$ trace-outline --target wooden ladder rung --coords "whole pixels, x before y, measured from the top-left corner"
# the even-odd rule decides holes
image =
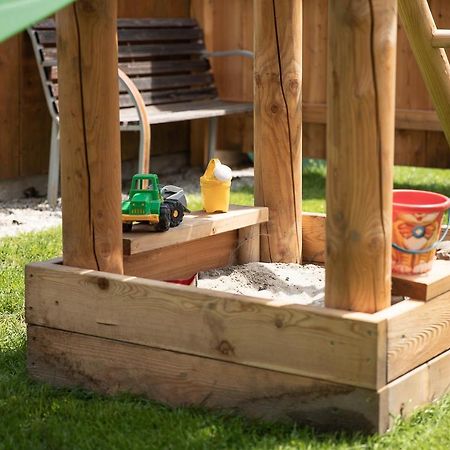
[[[450,48],[450,30],[446,29],[442,29],[440,30],[436,30],[433,32],[432,39],[432,46],[435,48]]]

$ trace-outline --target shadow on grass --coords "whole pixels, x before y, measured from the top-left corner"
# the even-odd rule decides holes
[[[128,448],[137,449],[207,449],[278,448],[302,445],[311,448],[331,448],[336,441],[350,445],[365,439],[357,435],[319,433],[308,427],[249,420],[228,412],[212,412],[195,407],[170,408],[162,404],[139,397],[125,394],[110,396],[99,395],[82,389],[55,388],[30,379],[26,370],[26,354],[25,341],[16,347],[0,352],[0,448],[31,449],[95,448],[120,449]]]

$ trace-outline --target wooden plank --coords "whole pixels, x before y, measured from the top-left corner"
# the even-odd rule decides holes
[[[119,17],[117,20],[117,26],[120,28],[156,28],[179,27],[193,27],[197,26],[197,22],[191,18],[185,17],[163,18],[125,18]],[[55,28],[55,19],[46,19],[34,25],[33,28],[40,30],[53,29]]]
[[[428,0],[417,0],[413,2],[406,0],[399,0],[399,14],[401,18],[403,26],[406,32],[412,49],[426,85],[432,99],[448,142],[450,143],[450,65],[445,49],[437,48],[433,48],[431,43],[436,26],[428,4]]]
[[[171,28],[141,29],[137,28],[131,29],[118,29],[118,40],[119,44],[128,42],[132,43],[137,42],[172,41],[182,41],[197,40],[203,37],[202,29],[198,28],[185,28],[175,29]],[[47,46],[56,45],[56,30],[44,30],[42,31],[37,31],[38,41],[42,44]]]
[[[181,44],[168,43],[166,44],[156,44],[134,45],[130,46],[126,45],[120,45],[118,49],[118,56],[120,60],[133,59],[142,59],[165,56],[201,55],[204,50],[204,43],[193,43]],[[45,47],[42,51],[45,63],[45,65],[55,65],[57,54],[56,48]]]
[[[145,97],[146,104],[152,104],[155,99],[167,97],[166,102],[179,101],[180,93],[190,93],[193,100],[200,98],[206,93],[210,96],[217,93],[212,85],[213,81],[212,75],[208,73],[202,74],[167,75],[152,77],[139,77],[133,78],[133,82],[140,91],[142,96],[146,95],[147,91],[165,89],[165,91],[158,91],[149,96]],[[59,98],[59,88],[58,83],[54,82],[51,87],[53,96]],[[191,89],[190,86],[201,86],[205,85],[209,87]],[[122,94],[127,91],[121,86],[120,91]],[[126,106],[126,102],[122,101],[120,106]],[[126,99],[126,96],[121,95],[121,100]],[[184,90],[179,89],[184,87]]]
[[[395,78],[397,19],[396,3],[391,0],[371,1],[351,0],[347,2],[330,2],[329,8],[328,114],[327,135],[327,206],[328,218],[326,226],[326,306],[370,313],[389,307],[391,299],[392,188],[393,176],[395,117]],[[367,177],[368,170],[372,176]]]
[[[172,280],[188,278],[199,272],[232,265],[236,262],[238,237],[238,231],[234,230],[196,240],[189,241],[128,256],[124,256],[124,274],[157,280]]]
[[[26,315],[27,323],[103,337],[258,367],[370,388],[382,387],[386,381],[385,364],[379,362],[386,344],[384,319],[379,321],[366,314],[344,312],[322,308],[297,305],[279,306],[268,300],[188,287],[131,277],[41,263],[27,266],[26,287],[27,296]]]
[[[311,213],[305,213],[304,211],[302,220],[303,234],[303,259],[304,263],[314,262],[325,263],[325,228],[326,216],[325,214]]]
[[[20,166],[20,176],[29,176],[37,174],[46,174],[49,164],[49,152],[51,128],[51,120],[48,110],[35,60],[31,43],[26,35],[22,34],[20,37],[20,52],[17,56],[20,62],[20,72],[19,77],[20,87],[18,91],[19,99],[19,120],[13,125],[13,129],[20,130],[20,149],[16,149],[15,158],[18,159]],[[14,110],[14,107],[12,107],[11,114]]]
[[[431,271],[420,275],[406,275],[396,274],[393,276],[392,295],[401,295],[410,297],[414,299],[428,301],[435,297],[448,291],[450,291],[450,261],[437,260],[433,262],[433,267]]]
[[[28,370],[34,379],[64,387],[81,387],[108,395],[124,392],[143,396],[174,406],[198,405],[210,409],[237,411],[250,418],[294,422],[311,425],[329,430],[346,429],[353,432],[357,429],[366,432],[377,431],[378,403],[376,392],[370,390],[235,364],[105,339],[41,327],[28,326]]]
[[[417,408],[422,407],[435,401],[450,392],[450,350],[434,358],[425,364],[410,372],[390,383],[379,391],[380,399],[380,412],[379,431],[383,432],[391,428],[395,423],[396,418],[400,417],[405,418],[414,412]]]
[[[56,14],[57,22],[59,57],[59,78],[61,93],[60,110],[61,181],[63,202],[71,208],[63,208],[63,255],[65,264],[91,269],[99,269],[116,273],[123,273],[123,261],[121,235],[121,177],[118,85],[116,29],[117,0],[80,0]]]
[[[175,20],[178,24],[189,23],[181,19],[187,18],[189,21],[189,0],[164,0],[163,2],[156,0],[135,0],[131,2],[128,0],[119,0],[118,7],[118,16],[128,18],[161,18],[165,20],[171,21]]]
[[[203,119],[190,122],[190,160],[191,166],[199,166],[205,169],[208,163],[209,125],[209,121]],[[214,6],[212,2],[206,2],[202,0],[190,0],[190,15],[197,20],[204,31],[204,36],[205,48],[210,51],[215,50],[214,43],[214,24],[213,20]],[[213,60],[211,64],[216,65],[217,61]]]
[[[213,79],[212,74],[208,73],[196,74],[172,75],[173,76],[168,75],[153,77],[144,77],[134,78],[133,80],[138,89],[142,91],[154,90],[155,89],[161,89],[176,88],[190,86],[209,85],[213,84]]]
[[[301,145],[302,123],[301,100],[302,72],[302,0],[292,0],[281,2],[273,2],[269,0],[263,0],[254,3],[255,63],[254,73],[255,81],[254,139],[255,143],[255,205],[270,207],[270,223],[261,227],[261,261],[300,263],[302,251],[301,223],[302,197],[301,168]]]
[[[150,123],[153,124],[182,121],[199,119],[213,117],[219,117],[238,113],[251,112],[253,109],[253,103],[226,102],[218,99],[206,99],[206,100],[178,103],[172,103],[148,106],[147,111],[150,118]],[[121,122],[133,122],[137,121],[136,116],[137,116],[135,108],[122,108],[120,114]]]
[[[260,224],[239,229],[239,234],[237,252],[237,260],[238,264],[246,264],[252,262],[260,262]]]
[[[397,129],[414,130],[442,131],[442,127],[436,112],[434,110],[412,109],[397,108],[395,114],[395,125]],[[323,103],[303,103],[303,122],[312,123],[326,124],[327,106]]]
[[[450,298],[450,291],[449,291],[425,303],[412,301],[408,301],[402,308],[411,307],[406,310],[387,318],[387,333],[388,337],[387,352],[387,371],[388,381],[393,380],[420,365],[450,348],[450,310],[449,306]]]
[[[124,254],[129,255],[139,253],[189,241],[238,229],[268,221],[268,209],[261,207],[252,207],[234,206],[232,205],[229,212],[218,214],[211,214],[201,211],[186,214],[181,224],[165,233],[148,233],[149,228],[145,225],[136,226],[133,232],[129,233],[124,233],[123,242]]]
[[[20,110],[19,106],[21,77],[20,76],[20,54],[21,36],[16,36],[0,44],[0,105],[3,105],[0,109],[0,152],[1,156],[0,173],[0,179],[14,178],[19,176],[19,161],[20,137]]]
[[[213,100],[217,98],[217,92],[215,87],[203,87],[194,89],[188,88],[187,89],[183,88],[181,89],[144,92],[142,94],[145,104],[150,106],[157,105],[164,105],[176,103],[182,103],[186,109],[195,107],[195,105],[190,105],[191,102],[196,101],[204,102],[206,100]],[[135,120],[131,110],[125,109],[133,106],[132,101],[128,95],[123,94],[119,96],[119,102],[123,116],[123,121],[132,121],[129,119],[124,119],[131,114],[131,119]],[[172,108],[177,108],[181,111],[179,107],[173,106]],[[156,113],[153,109],[152,114]]]
[[[164,61],[166,60],[154,61],[144,61],[122,62],[119,63],[119,67],[132,78],[136,76],[149,75],[194,72],[204,72],[209,70],[210,68],[209,60],[202,58],[197,59],[183,59]],[[58,74],[57,67],[55,66],[50,69],[50,74],[49,78],[55,82],[58,78]]]

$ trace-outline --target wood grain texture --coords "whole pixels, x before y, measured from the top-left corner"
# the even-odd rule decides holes
[[[450,142],[450,64],[445,50],[438,48],[432,48],[432,42],[433,34],[436,28],[427,0],[417,0],[413,2],[408,0],[399,0],[399,14],[406,33],[428,90],[432,99],[448,142]]]
[[[198,239],[262,223],[267,222],[269,214],[267,208],[259,207],[248,207],[231,205],[228,213],[209,214],[203,211],[198,211],[186,214],[181,224],[177,227],[170,230],[166,233],[161,233],[149,232],[149,227],[146,225],[137,225],[132,233],[125,233],[123,238],[124,254],[130,255],[166,247],[170,245],[179,244]]]
[[[296,305],[280,305],[267,300],[130,277],[46,264],[27,265],[26,323],[103,337],[258,367],[370,388],[382,387],[386,381],[385,365],[378,362],[385,345],[384,320],[372,320],[371,315]]]
[[[450,312],[448,307],[450,299],[450,290],[428,302],[424,303],[410,300],[403,306],[406,310],[387,318],[387,334],[388,338],[387,357],[387,371],[388,381],[393,380],[420,365],[450,348]]]
[[[116,32],[117,2],[105,0],[81,0],[57,13],[57,22],[60,96],[61,176],[63,211],[63,251],[65,264],[123,274],[121,231],[121,175]]]
[[[303,259],[305,263],[313,262],[324,263],[325,261],[325,246],[326,218],[326,214],[310,213],[303,213],[302,222],[303,234]]]
[[[390,306],[391,269],[392,197],[394,145],[395,79],[397,19],[396,2],[391,0],[370,1],[349,0],[344,2],[332,2],[329,6],[328,134],[327,139],[327,203],[326,306],[357,311],[373,312]]]
[[[431,271],[420,275],[406,275],[396,274],[393,276],[392,291],[393,295],[401,295],[411,297],[412,299],[419,300],[428,301],[450,290],[450,261],[440,260],[433,261],[433,267]]]
[[[231,410],[256,419],[296,422],[330,430],[343,429],[384,433],[393,426],[397,417],[407,418],[415,409],[437,400],[450,391],[450,350],[385,386],[377,392],[365,389],[320,380],[235,364],[106,339],[37,326],[28,326],[28,370],[33,379],[65,387],[81,387],[105,394],[130,393],[141,395],[175,406],[199,405],[211,409]]]
[[[174,406],[196,405],[211,409],[228,410],[252,418],[301,423],[329,430],[343,429],[370,432],[377,431],[378,407],[378,398],[375,391],[262,369],[244,366],[186,354],[160,350],[148,347],[35,326],[28,326],[28,368],[32,378],[58,386],[71,387],[78,386],[105,394],[130,393],[144,396]]]
[[[124,274],[157,280],[170,280],[187,278],[199,272],[217,268],[222,268],[236,263],[238,252],[238,232],[234,230],[195,240],[188,240],[184,242],[124,257]]]
[[[18,156],[20,147],[20,130],[19,109],[20,87],[20,48],[21,38],[16,36],[0,44],[0,141],[0,153],[1,157],[0,172],[0,179],[16,178],[19,174],[19,160]]]
[[[49,114],[35,60],[30,39],[25,35],[20,35],[20,71],[19,106],[20,112],[18,125],[20,128],[20,150],[16,157],[18,157],[20,165],[20,176],[30,176],[36,174],[45,174],[48,168],[48,164],[51,130],[51,119]]]
[[[260,224],[239,229],[238,236],[237,259],[238,264],[246,264],[252,262],[260,262]]]
[[[301,116],[302,88],[302,0],[275,1],[269,0],[254,1],[255,71],[254,139],[255,143],[255,205],[270,207],[270,219],[268,224],[261,227],[261,260],[268,262],[280,262],[299,263],[301,259],[302,244],[301,231],[302,189],[301,182],[301,140],[302,120]]]
[[[397,417],[405,418],[411,414],[418,408],[434,402],[450,392],[450,351],[447,351],[394,381],[390,383],[379,391],[380,412],[379,425],[380,432],[384,432],[393,426]]]

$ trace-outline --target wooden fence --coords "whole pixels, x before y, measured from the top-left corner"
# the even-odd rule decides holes
[[[22,34],[0,45],[0,179],[45,173],[47,169],[51,121],[46,106],[31,46],[26,35]],[[400,24],[399,29],[397,64],[397,123],[395,163],[400,164],[439,167],[450,167],[450,149],[445,139],[408,43]],[[253,49],[253,0],[132,0],[119,0],[119,14],[123,17],[196,17],[204,28],[207,47],[212,50],[236,48]],[[304,0],[304,20],[303,149],[305,156],[325,158],[327,49],[327,0]],[[252,61],[240,58],[219,58],[212,63],[219,92],[223,98],[239,100],[253,100]],[[189,141],[193,151],[201,148],[204,128],[202,121],[188,123],[166,124],[153,127],[153,154],[189,151]],[[219,148],[250,151],[252,147],[252,116],[221,118],[219,130]],[[436,22],[442,28],[450,28],[450,6],[447,0],[429,0]],[[124,159],[136,154],[136,134],[125,133],[122,138]]]

